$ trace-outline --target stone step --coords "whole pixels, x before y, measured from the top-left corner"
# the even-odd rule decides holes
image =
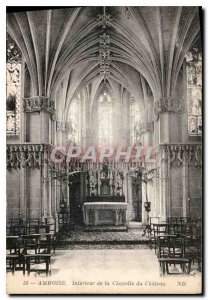
[[[85,227],[84,230],[86,232],[124,232],[128,231],[128,228],[125,226],[87,226],[89,227]]]
[[[80,240],[76,240],[64,239],[66,240],[62,240],[56,241],[56,248],[59,249],[65,248],[68,246],[85,246],[83,245],[90,246],[112,246],[130,246],[135,245],[133,246],[140,245],[146,245],[148,248],[149,246],[149,242],[147,239],[133,240],[116,240],[118,241],[112,240],[100,240],[102,241],[95,240],[91,241],[87,240],[86,241]]]

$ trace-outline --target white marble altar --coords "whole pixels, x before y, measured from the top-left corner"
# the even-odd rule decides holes
[[[117,226],[126,225],[127,220],[126,219],[127,203],[115,202],[87,202],[83,204],[83,213],[84,221],[85,225],[113,225]]]

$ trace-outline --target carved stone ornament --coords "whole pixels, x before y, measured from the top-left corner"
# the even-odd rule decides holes
[[[95,195],[97,195],[97,179],[96,172],[92,171],[90,172],[89,173],[89,177],[88,181],[90,192],[90,196]]]
[[[15,42],[9,35],[8,33],[7,38],[7,47],[6,51],[7,57],[7,63],[21,63],[22,55],[22,54],[19,48]]]
[[[99,47],[99,51],[98,60],[100,66],[99,73],[99,74],[103,76],[104,80],[105,83],[107,79],[110,74],[110,60],[111,62],[110,53],[111,53],[110,48],[110,36],[105,33],[101,34],[103,35],[100,35]]]
[[[56,121],[56,129],[57,131],[61,131],[64,132],[66,128],[65,127],[65,121]]]
[[[23,98],[23,103],[24,111],[28,113],[33,112],[38,112],[42,111],[42,110],[51,114],[51,116],[53,116],[55,111],[55,105],[54,100],[51,99],[51,98],[40,96],[34,96],[36,97],[27,98]]]
[[[159,145],[155,151],[157,158],[158,162],[160,159],[160,163],[165,162],[169,162],[169,164],[173,167],[179,167],[187,163],[189,166],[200,167],[202,166],[202,146],[199,144],[162,144],[164,145]]]
[[[141,135],[148,132],[153,132],[154,128],[154,122],[140,122],[139,127],[138,135]]]
[[[56,129],[57,131],[66,132],[71,132],[72,129],[71,122],[60,121],[56,121]]]
[[[106,14],[104,10],[104,13],[102,14],[98,14],[98,16],[96,20],[98,22],[98,26],[100,26],[104,29],[108,26],[110,27],[113,20],[111,15],[110,14]]]
[[[155,102],[154,103],[154,118],[153,116],[154,121],[157,121],[159,116],[159,114],[167,112],[178,113],[182,113],[183,111],[183,99],[181,99],[170,97],[164,97],[162,98],[161,98]]]
[[[128,7],[126,7],[125,10],[125,15],[128,20],[131,18],[131,13]]]
[[[7,145],[7,169],[16,168],[24,167],[22,168],[29,167],[38,168],[43,164],[44,160],[44,151],[48,151],[50,147],[50,145],[37,144],[10,144],[12,145]]]

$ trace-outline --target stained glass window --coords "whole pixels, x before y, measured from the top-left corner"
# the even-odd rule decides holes
[[[80,111],[78,98],[77,100],[76,98],[72,100],[69,111],[69,122],[70,124],[69,129],[68,138],[71,143],[75,143],[77,145],[79,144],[80,138]]]
[[[187,68],[186,66],[187,74],[187,94],[188,116],[188,127],[189,135],[201,135],[202,133],[202,58],[201,51],[197,47],[192,49],[192,51],[188,52],[186,56],[186,62]]]
[[[111,145],[112,143],[112,101],[110,96],[105,92],[99,97],[98,102],[98,140],[99,146],[107,145]]]
[[[130,101],[130,116],[131,134],[131,142],[132,144],[136,143],[139,137],[138,135],[140,124],[140,112],[138,103],[136,102],[134,98],[131,98]]]
[[[20,129],[20,106],[21,84],[21,54],[20,50],[13,40],[8,35],[7,40],[7,59],[6,68],[7,66],[6,73],[6,84],[7,88],[6,93],[6,133],[9,135],[19,135]]]

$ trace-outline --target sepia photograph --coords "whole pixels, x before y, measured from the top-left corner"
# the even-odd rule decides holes
[[[6,294],[95,294],[99,295],[184,294],[200,295],[203,291],[203,197],[202,177],[203,173],[203,85],[203,8],[198,6],[74,6],[64,7],[6,6],[6,77],[6,167],[6,278]]]

